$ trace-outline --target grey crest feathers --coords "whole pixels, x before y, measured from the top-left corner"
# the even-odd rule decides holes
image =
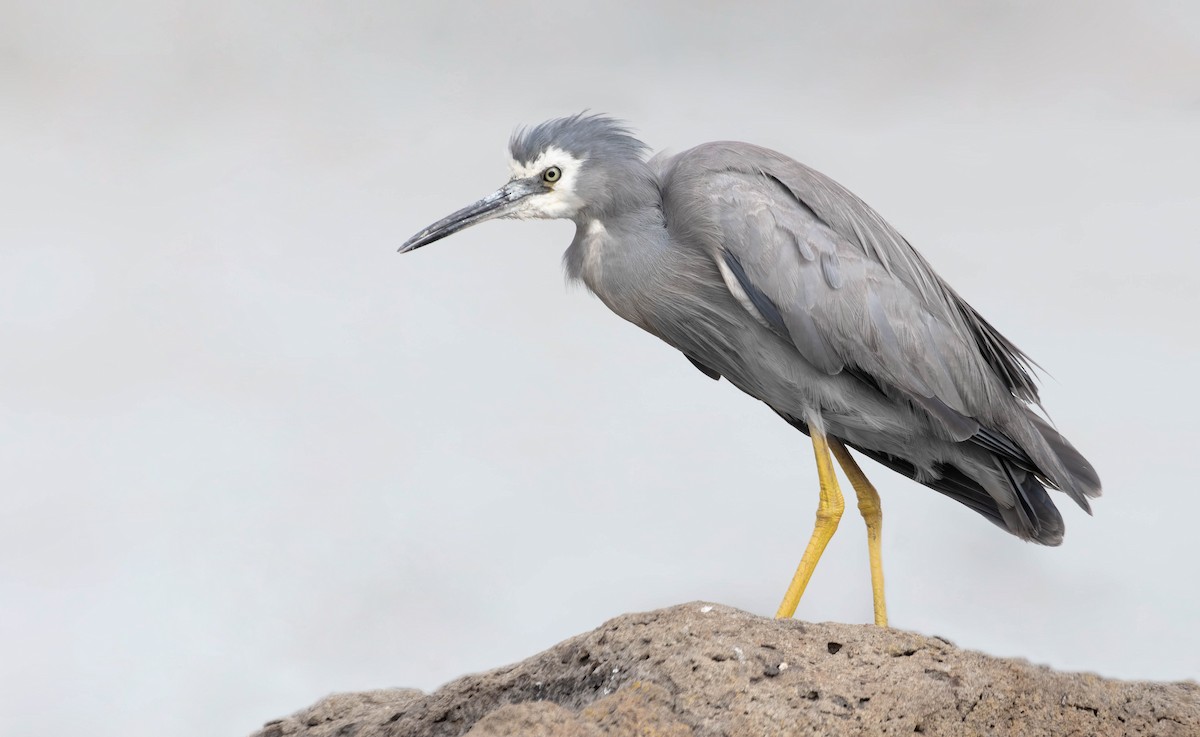
[[[613,118],[600,114],[581,113],[571,116],[547,121],[531,127],[518,128],[512,135],[509,145],[510,153],[513,159],[526,165],[537,158],[540,153],[552,146],[563,150],[577,158],[599,161],[628,160],[642,160],[649,147],[632,135],[626,124]]]

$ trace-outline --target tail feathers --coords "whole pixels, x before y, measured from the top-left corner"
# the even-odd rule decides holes
[[[1007,474],[1011,470],[1032,473],[1050,487],[1064,491],[1082,508],[1090,513],[1088,498],[1100,496],[1101,491],[1099,478],[1092,466],[1073,446],[1046,421],[1027,407],[1014,408],[1015,415],[1003,424],[1004,431],[983,425],[978,421],[960,414],[935,399],[927,399],[918,403],[951,434],[951,439],[965,443],[984,452]],[[1016,479],[1024,479],[1024,474],[1016,473]],[[1018,487],[1023,481],[1013,481]]]
[[[999,527],[1023,539],[1050,546],[1059,545],[1062,541],[1065,528],[1060,514],[1036,476],[1010,464],[1004,464],[1007,470],[1000,477],[1010,485],[1003,497],[1016,500],[1012,506],[1002,506],[981,484],[954,465],[941,464],[934,467],[935,477],[920,473],[913,464],[903,459],[849,443],[855,450],[883,465],[949,497],[978,513]]]
[[[1036,429],[1056,456],[1069,478],[1062,483],[1056,484],[1074,498],[1082,508],[1090,513],[1090,506],[1086,499],[1100,497],[1102,492],[1101,482],[1093,466],[1075,447],[1045,420],[1031,411],[1027,415]]]
[[[999,464],[1010,489],[1014,492],[1016,503],[1011,509],[999,508],[1005,517],[1008,528],[1021,538],[1052,546],[1061,544],[1066,527],[1060,513],[1036,475],[1005,460],[1000,460]]]
[[[1028,457],[1019,460],[982,451],[964,457],[963,461],[969,468],[947,463],[935,464],[931,472],[919,469],[910,461],[842,439],[843,443],[884,466],[941,493],[971,509],[1001,528],[1025,540],[1049,546],[1056,546],[1062,543],[1065,528],[1061,515],[1046,490],[1040,473],[1028,469]],[[1095,479],[1091,466],[1059,435],[1050,429],[1054,437],[1047,437],[1047,443],[1056,450],[1059,443],[1069,449]],[[776,411],[788,423],[805,434],[809,434],[807,423]],[[1073,462],[1069,457],[1063,462],[1070,469]],[[1098,479],[1095,484],[1098,493]]]
[[[1014,489],[1022,489],[1027,485],[1026,476],[1032,476],[1046,486],[1063,491],[1084,510],[1091,513],[1088,499],[1099,496],[1101,492],[1100,480],[1090,463],[1060,434],[1042,418],[1027,408],[1022,408],[1023,420],[1010,423],[1006,432],[983,427],[967,441],[976,448],[986,452],[992,462],[989,466],[998,466]]]

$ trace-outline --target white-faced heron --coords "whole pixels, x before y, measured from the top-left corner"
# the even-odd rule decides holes
[[[960,297],[895,229],[856,196],[830,178],[774,151],[743,143],[714,141],[677,154],[646,158],[647,148],[621,123],[605,116],[580,114],[518,131],[510,141],[512,179],[496,192],[420,231],[399,249],[407,253],[490,218],[566,218],[578,227],[564,258],[569,277],[580,280],[615,313],[673,346],[707,376],[726,379],[812,438],[821,492],[815,529],[776,616],[791,617],[845,507],[829,454],[836,458],[856,492],[867,530],[876,624],[887,624],[880,546],[881,510],[879,496],[850,454],[848,447],[961,503],[1020,538],[1047,545],[1060,544],[1065,526],[1045,487],[1063,491],[1085,510],[1102,489],[1092,465],[1032,408],[1040,406],[1031,360]]]

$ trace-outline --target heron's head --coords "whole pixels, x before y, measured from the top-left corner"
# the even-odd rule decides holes
[[[511,178],[503,187],[473,204],[429,226],[411,238],[400,248],[400,252],[415,250],[477,223],[496,218],[541,219],[582,219],[584,213],[603,213],[620,204],[631,190],[634,182],[648,176],[644,155],[647,147],[630,133],[623,123],[606,116],[581,114],[549,121],[516,131],[510,140]]]

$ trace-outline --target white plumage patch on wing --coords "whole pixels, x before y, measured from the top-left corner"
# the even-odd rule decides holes
[[[722,278],[730,292],[746,311],[758,322],[765,327],[770,328],[771,326],[767,319],[759,312],[729,267],[723,259],[717,258],[717,264]]]

